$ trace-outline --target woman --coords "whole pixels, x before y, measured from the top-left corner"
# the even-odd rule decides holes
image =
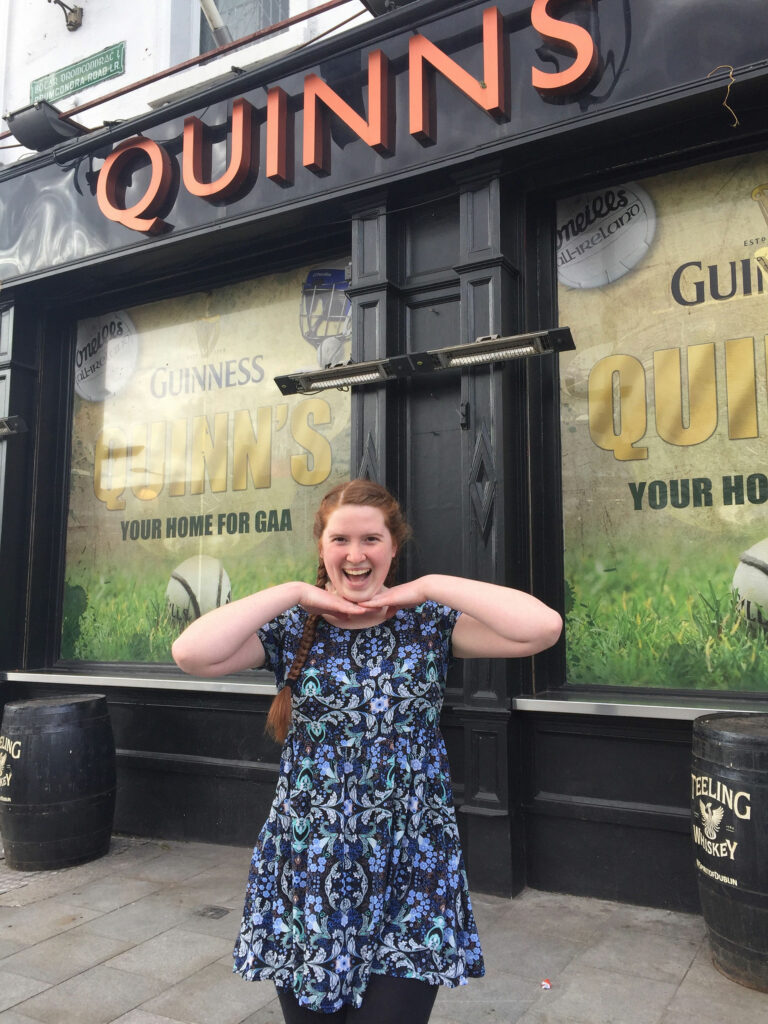
[[[270,710],[266,729],[283,744],[277,794],[254,851],[241,930],[235,949],[235,970],[249,980],[273,979],[286,1022],[426,1023],[440,984],[452,987],[484,973],[455,820],[445,747],[437,725],[450,657],[523,657],[541,651],[556,642],[562,628],[561,616],[535,598],[512,589],[451,576],[431,575],[394,586],[397,557],[410,532],[396,500],[383,487],[363,479],[333,487],[320,504],[313,527],[320,557],[316,586],[298,581],[282,583],[215,610],[192,623],[173,645],[173,656],[183,670],[202,676],[219,676],[253,667],[274,671],[279,691]]]

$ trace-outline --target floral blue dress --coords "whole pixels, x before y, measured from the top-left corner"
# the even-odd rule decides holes
[[[282,750],[277,790],[269,816],[258,837],[251,865],[241,929],[234,949],[235,971],[249,980],[268,979],[293,992],[302,1006],[330,1014],[346,1004],[360,1007],[370,974],[385,974],[453,987],[485,973],[472,911],[454,811],[445,744],[438,727],[456,611],[428,601],[414,609],[402,610],[379,626],[349,631],[319,619],[313,645],[292,693],[292,726]],[[281,686],[290,667],[304,628],[307,612],[295,606],[259,630],[268,666]]]

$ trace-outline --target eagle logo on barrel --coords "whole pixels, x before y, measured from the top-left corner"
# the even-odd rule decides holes
[[[716,807],[713,811],[711,801],[705,805],[703,801],[699,799],[700,811],[702,820],[704,827],[704,833],[707,838],[713,840],[717,838],[717,834],[724,814],[724,807]]]

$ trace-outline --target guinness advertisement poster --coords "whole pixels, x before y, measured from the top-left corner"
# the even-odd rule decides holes
[[[286,579],[315,579],[317,560],[311,532],[315,509],[325,491],[350,475],[350,399],[338,390],[284,397],[274,382],[274,376],[349,360],[350,319],[345,262],[331,262],[82,320],[78,323],[61,657],[69,661],[170,663],[170,644],[188,622],[209,609]]]
[[[564,200],[557,206],[559,323],[571,326],[577,349],[561,356],[561,394],[568,682],[575,685],[655,686],[679,689],[763,691],[768,689],[768,396],[766,385],[768,322],[768,155],[751,154],[604,189]]]

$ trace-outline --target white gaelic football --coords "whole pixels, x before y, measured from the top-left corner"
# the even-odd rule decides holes
[[[620,186],[610,187],[568,199],[558,204],[557,217],[557,273],[559,283],[576,289],[589,289],[603,286],[618,280],[637,266],[651,246],[656,231],[656,216],[653,201],[646,191],[635,183],[625,183]]]
[[[140,339],[135,326],[126,312],[121,310],[98,317],[81,320],[78,324],[75,364],[75,391],[82,398],[90,402],[102,402],[119,392],[132,377],[138,360]]]
[[[768,628],[768,537],[742,553],[733,578],[733,589],[737,592],[740,606],[747,620]]]
[[[166,602],[170,615],[175,621],[183,623],[191,622],[207,612],[231,601],[231,585],[228,575],[221,562],[212,556],[201,554],[189,558],[176,567],[172,573],[166,589]]]

